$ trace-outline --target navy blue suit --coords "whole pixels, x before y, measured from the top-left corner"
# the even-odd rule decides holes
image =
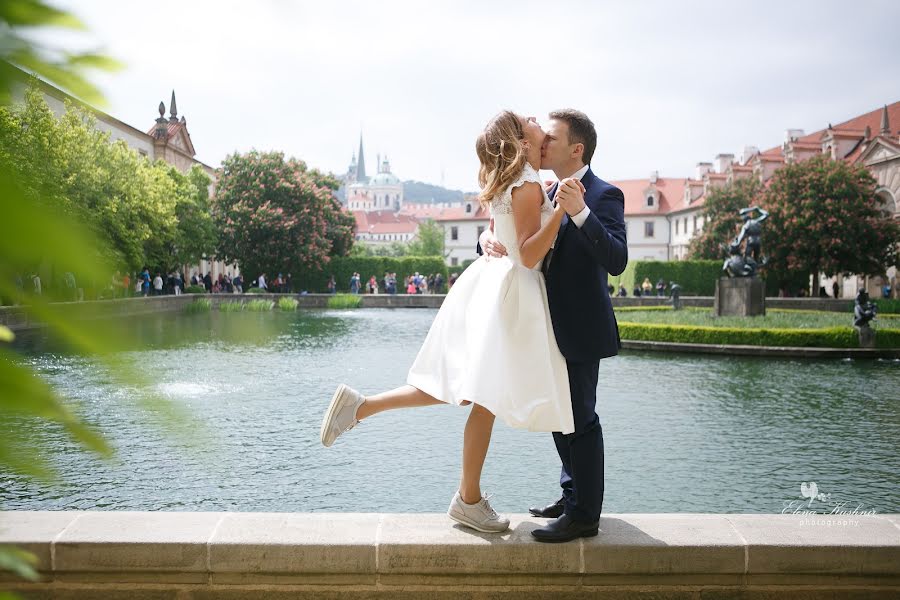
[[[596,411],[596,395],[600,359],[616,355],[621,347],[617,326],[608,291],[608,274],[618,275],[623,272],[627,263],[626,228],[624,220],[624,196],[621,190],[600,179],[589,168],[581,181],[585,188],[584,199],[591,212],[580,229],[565,215],[550,260],[545,270],[550,312],[557,343],[567,362],[575,429],[570,435],[554,432],[554,439],[562,464],[560,481],[565,501],[565,513],[580,521],[596,521],[601,515],[604,489],[604,456],[602,430]]]
[[[585,188],[584,199],[591,212],[580,229],[565,215],[548,263],[544,268],[552,323],[557,343],[567,362],[574,419],[575,431],[566,435],[555,431],[553,435],[562,464],[560,482],[565,500],[565,513],[580,521],[596,521],[601,513],[604,488],[604,463],[602,429],[595,411],[600,359],[616,355],[621,347],[618,330],[607,287],[608,274],[617,275],[623,272],[627,263],[626,227],[624,220],[624,195],[620,189],[600,179],[589,168],[581,180]],[[551,199],[557,190],[555,186],[550,193]]]

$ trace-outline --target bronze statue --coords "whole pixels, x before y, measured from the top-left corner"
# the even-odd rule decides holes
[[[869,322],[876,317],[876,305],[869,300],[869,295],[865,290],[861,289],[857,295],[854,310],[854,326],[860,328],[869,327]]]
[[[756,277],[759,268],[766,264],[767,260],[761,253],[761,223],[768,217],[769,213],[757,206],[740,209],[739,213],[744,221],[741,230],[728,246],[728,255],[723,265],[723,270],[731,277]],[[752,216],[754,212],[758,213],[757,218]],[[743,243],[744,249],[740,249]]]
[[[682,303],[680,297],[681,290],[681,286],[674,281],[670,281],[669,289],[672,300],[673,306],[673,310],[680,310],[682,307]]]

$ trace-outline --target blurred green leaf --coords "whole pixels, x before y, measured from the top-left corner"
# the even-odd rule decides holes
[[[0,546],[0,570],[6,570],[11,571],[23,578],[33,581],[41,579],[35,568],[37,564],[37,559],[33,554],[11,546]]]
[[[82,30],[86,29],[83,23],[73,15],[37,0],[16,0],[0,2],[0,20],[6,23],[11,27],[41,27],[48,26]]]
[[[0,325],[0,342],[4,342],[11,343],[15,338],[15,334],[8,328],[6,326]]]

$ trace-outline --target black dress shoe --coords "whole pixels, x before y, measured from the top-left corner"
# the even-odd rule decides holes
[[[570,541],[582,537],[592,537],[598,535],[598,522],[586,522],[573,520],[569,515],[563,514],[561,517],[549,523],[544,527],[533,530],[531,533],[538,541],[543,542],[557,543]]]
[[[559,500],[542,508],[534,507],[529,508],[529,511],[532,516],[544,518],[558,518],[564,513],[564,497],[561,497]]]

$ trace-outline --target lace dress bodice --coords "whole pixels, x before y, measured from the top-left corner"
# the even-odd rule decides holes
[[[528,182],[535,182],[541,185],[543,200],[541,208],[541,221],[542,227],[552,216],[553,208],[537,172],[527,161],[520,175],[504,192],[494,198],[490,203],[491,215],[494,220],[494,235],[497,240],[506,247],[509,258],[517,263],[522,264],[518,248],[518,240],[512,208],[512,190]],[[532,268],[540,271],[540,262]]]

